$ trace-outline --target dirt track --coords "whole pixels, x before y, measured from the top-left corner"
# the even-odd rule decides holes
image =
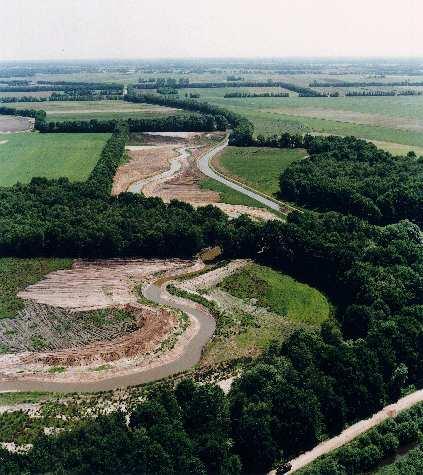
[[[292,473],[306,466],[319,457],[332,451],[346,444],[365,432],[381,423],[389,418],[394,417],[400,412],[413,406],[418,403],[423,401],[423,390],[419,390],[399,400],[395,403],[387,406],[370,418],[360,421],[346,429],[342,433],[337,436],[327,440],[318,445],[310,451],[303,454],[289,462],[292,468],[288,473]],[[276,475],[276,471],[271,471],[270,475]]]

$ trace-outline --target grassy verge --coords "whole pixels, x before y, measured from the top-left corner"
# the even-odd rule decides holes
[[[201,181],[200,188],[214,191],[219,193],[221,201],[224,203],[235,205],[243,205],[251,207],[262,208],[267,208],[266,206],[259,202],[237,191],[230,188],[225,185],[210,178],[208,178]]]
[[[30,133],[26,134],[8,134],[5,138],[6,142],[0,145],[0,186],[11,186],[18,182],[27,183],[34,177],[41,177],[52,178],[67,177],[72,181],[83,181],[87,178],[97,162],[104,146],[110,135],[98,133],[92,134],[49,134]]]
[[[23,308],[23,301],[16,296],[18,292],[28,286],[35,283],[50,272],[60,269],[70,268],[72,264],[72,259],[46,258],[25,259],[15,258],[0,258],[0,318],[14,317],[17,312]]]
[[[213,160],[213,166],[224,175],[229,176],[246,184],[266,194],[275,196],[279,191],[279,179],[281,172],[287,168],[290,164],[305,157],[307,152],[303,149],[289,150],[285,150],[255,147],[227,147],[224,152]]]

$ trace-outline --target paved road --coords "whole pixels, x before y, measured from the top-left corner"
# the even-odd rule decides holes
[[[206,312],[197,308],[193,308],[190,303],[185,303],[180,299],[175,300],[165,289],[154,284],[151,284],[143,290],[143,295],[148,299],[156,303],[170,306],[186,313],[199,323],[198,331],[186,345],[182,354],[171,361],[164,360],[159,366],[148,369],[142,369],[138,372],[126,375],[111,377],[100,381],[86,382],[71,382],[25,381],[13,380],[0,382],[0,391],[42,391],[65,392],[90,392],[103,391],[136,385],[154,381],[173,375],[191,368],[199,362],[203,348],[215,331],[215,320]]]
[[[277,203],[258,194],[251,190],[229,180],[216,173],[209,165],[210,160],[221,152],[228,144],[228,139],[226,139],[224,143],[214,148],[202,156],[197,163],[197,165],[201,172],[207,176],[239,192],[263,204],[276,211],[280,211],[280,207]]]

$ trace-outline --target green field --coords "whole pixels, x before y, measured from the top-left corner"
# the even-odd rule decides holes
[[[306,151],[302,149],[288,150],[252,147],[245,148],[241,147],[227,147],[220,156],[213,160],[213,164],[219,171],[225,175],[230,176],[268,195],[276,195],[279,190],[279,177],[282,171],[295,161],[302,159],[306,156]]]
[[[258,356],[273,341],[283,341],[297,329],[306,327],[319,325],[329,317],[331,310],[327,299],[320,292],[285,275],[272,269],[254,264],[249,265],[223,280],[217,287],[235,297],[241,299],[241,305],[227,307],[227,298],[215,293],[216,289],[207,292],[217,301],[222,301],[224,310],[220,315],[216,315],[217,325],[215,335],[203,352],[202,365],[211,365],[240,358]],[[254,312],[247,308],[248,303],[262,309]],[[264,313],[262,308],[266,308],[269,313]]]
[[[72,259],[48,258],[22,259],[17,258],[0,258],[0,318],[14,317],[19,310],[23,307],[23,301],[15,295],[28,286],[37,282],[44,276],[50,272],[60,269],[69,268],[72,263]],[[1,352],[1,341],[0,343],[0,354]]]
[[[200,182],[200,188],[214,191],[219,193],[221,202],[234,205],[243,205],[253,207],[262,208],[266,208],[265,205],[237,191],[232,189],[221,183],[215,180],[210,178],[206,178]]]
[[[59,101],[18,103],[9,105],[17,109],[28,109],[45,110],[47,113],[47,120],[55,121],[76,120],[88,120],[92,119],[103,120],[116,119],[139,118],[151,118],[184,113],[175,109],[154,105],[144,104],[139,104],[118,100],[105,100],[103,101]]]
[[[223,280],[218,287],[234,296],[247,301],[254,297],[257,301],[257,305],[277,314],[291,321],[311,325],[319,325],[329,317],[330,311],[330,306],[326,297],[317,290],[286,275],[269,268],[255,264],[251,264]]]
[[[50,178],[67,177],[72,181],[83,181],[88,177],[100,156],[101,151],[110,134],[64,134],[19,133],[19,134],[0,135],[0,186],[10,186],[18,182],[27,183],[34,177],[45,177]]]
[[[244,115],[255,124],[255,134],[271,135],[286,131],[292,133],[320,133],[342,135],[352,135],[372,141],[387,142],[408,146],[398,148],[383,144],[383,148],[403,153],[414,150],[419,154],[423,154],[423,96],[409,97],[374,97],[370,98],[352,97],[326,98],[302,98],[291,92],[290,98],[259,98],[223,99],[224,94],[228,92],[255,91],[255,88],[212,88],[199,90],[202,99],[224,107]],[[289,82],[300,83],[291,79]],[[191,92],[197,91],[192,88]]]

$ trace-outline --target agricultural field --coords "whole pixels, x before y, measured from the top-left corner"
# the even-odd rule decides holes
[[[182,112],[172,108],[143,104],[136,104],[118,100],[106,100],[102,101],[58,101],[19,103],[8,104],[8,106],[18,109],[26,109],[45,110],[47,114],[47,120],[52,121],[79,120],[88,120],[93,119],[102,120],[117,119],[162,117],[168,115],[174,115]]]
[[[18,134],[9,134],[0,136],[0,186],[11,186],[18,182],[27,183],[34,177],[43,177],[52,178],[67,177],[72,181],[83,181],[88,177],[100,156],[102,149],[110,134],[95,133],[91,134],[57,134],[22,133]]]
[[[228,92],[238,92],[242,90],[253,92],[258,88],[213,88],[209,89],[191,89],[190,92],[199,92],[202,100],[206,100],[227,108],[244,115],[250,119],[255,125],[255,134],[270,135],[286,131],[292,133],[320,133],[340,135],[353,135],[370,141],[389,142],[389,145],[382,144],[385,149],[406,153],[411,150],[415,150],[418,154],[423,153],[423,96],[411,97],[376,97],[368,98],[364,97],[314,98],[302,98],[291,92],[289,98],[258,98],[224,99],[224,94]],[[405,146],[399,148],[397,144]]]
[[[306,156],[306,151],[302,149],[288,150],[274,149],[254,147],[227,147],[222,154],[213,160],[213,166],[219,171],[225,175],[236,179],[268,195],[276,196],[279,191],[279,178],[282,171],[295,161],[300,160]]]

